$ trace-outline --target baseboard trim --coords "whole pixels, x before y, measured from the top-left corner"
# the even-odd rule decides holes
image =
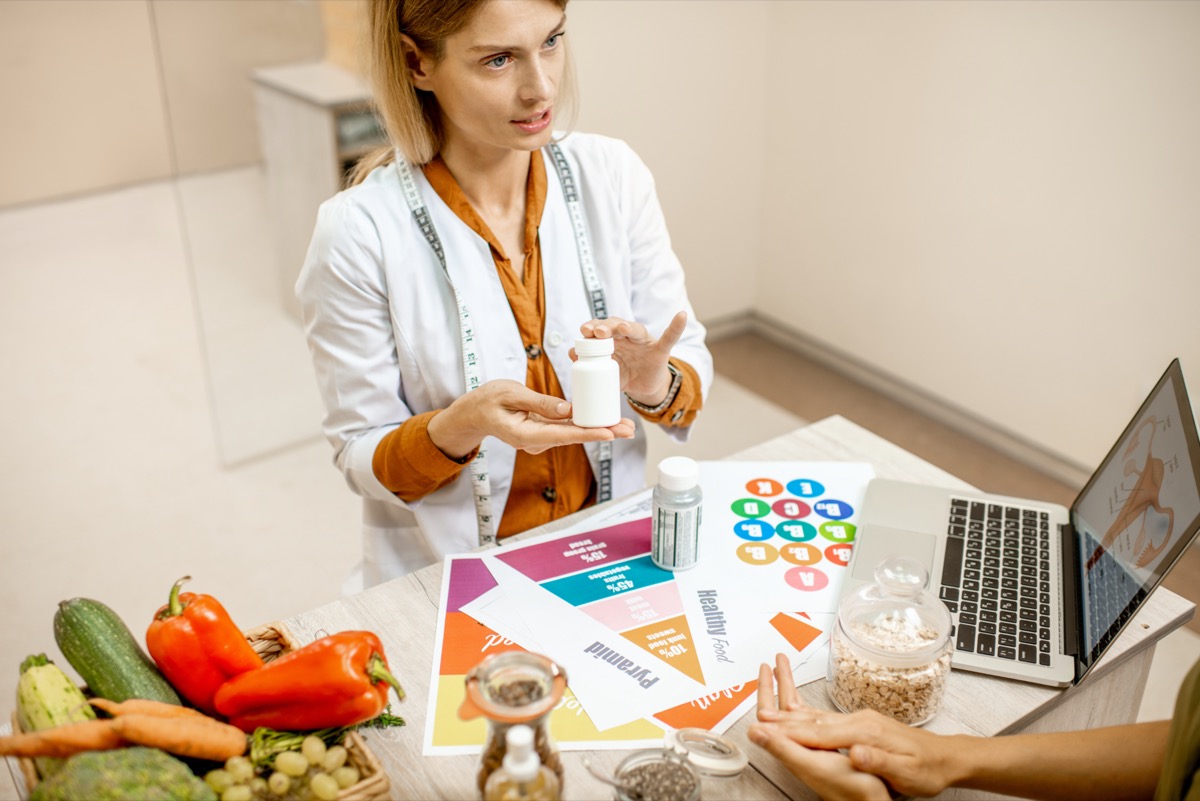
[[[772,319],[753,310],[738,314],[725,316],[705,324],[710,339],[716,341],[748,333],[752,333],[829,368],[862,385],[935,420],[1069,486],[1082,487],[1092,472],[1074,462],[912,385],[810,336],[790,328],[787,323]]]

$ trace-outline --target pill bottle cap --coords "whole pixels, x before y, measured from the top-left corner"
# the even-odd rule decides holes
[[[610,355],[614,353],[614,341],[610,338],[603,339],[595,338],[582,338],[575,341],[575,347],[576,355],[580,357],[589,357]]]
[[[666,490],[681,491],[691,489],[699,483],[700,473],[698,464],[691,458],[679,456],[664,458],[658,465],[659,478],[657,483]]]

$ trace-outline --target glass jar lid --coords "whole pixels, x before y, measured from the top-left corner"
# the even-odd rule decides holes
[[[466,694],[458,713],[460,718],[467,720],[483,715],[489,719],[505,723],[526,723],[546,714],[557,705],[567,686],[566,673],[559,665],[545,656],[523,651],[510,651],[502,653],[490,655],[469,671],[466,677]]]
[[[732,741],[709,731],[698,728],[684,728],[677,730],[669,731],[664,738],[664,747],[682,757],[700,774],[715,777],[731,777],[740,774],[748,764],[748,756],[745,751]]]
[[[925,588],[928,574],[923,564],[914,558],[902,556],[890,556],[881,561],[875,570],[875,583],[860,588],[842,601],[838,611],[838,622],[848,639],[856,645],[894,659],[925,659],[939,652],[948,641],[952,624],[950,612],[944,603]]]

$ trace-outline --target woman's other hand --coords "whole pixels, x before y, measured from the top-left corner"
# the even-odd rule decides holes
[[[485,436],[492,436],[520,450],[536,454],[556,446],[634,437],[634,423],[626,417],[614,426],[603,428],[576,427],[571,421],[571,404],[559,398],[534,392],[518,382],[502,379],[488,382],[460,397],[430,420],[428,432],[434,444],[450,458],[461,459],[477,448]]]
[[[765,663],[760,669],[757,712],[760,723],[750,727],[750,739],[765,748],[824,798],[887,799],[890,795],[880,779],[901,793],[918,796],[934,796],[950,786],[953,775],[949,738],[901,723],[871,710],[847,714],[817,709],[803,704],[793,684],[791,666],[786,656],[779,654],[774,673]],[[778,701],[773,685],[778,679]],[[845,755],[837,749],[849,749]]]
[[[641,323],[613,317],[589,320],[579,328],[584,338],[612,338],[614,342],[614,357],[620,366],[621,388],[630,398],[647,406],[655,406],[665,398],[672,381],[667,365],[671,351],[686,329],[688,313],[681,311],[674,316],[660,338],[654,339]],[[572,360],[577,359],[573,348],[569,353]]]

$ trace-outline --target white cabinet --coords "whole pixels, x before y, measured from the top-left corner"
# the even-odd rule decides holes
[[[369,89],[359,77],[327,61],[256,69],[253,73],[261,145],[265,163],[268,211],[273,227],[281,301],[287,311],[299,319],[299,305],[294,296],[294,286],[310,241],[319,205],[342,189],[345,176],[357,159],[386,140],[374,115]]]

